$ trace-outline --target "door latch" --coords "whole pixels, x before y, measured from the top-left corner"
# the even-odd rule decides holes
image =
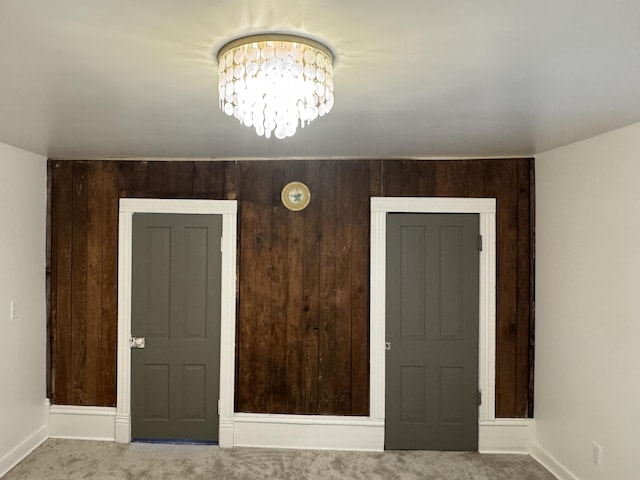
[[[145,347],[145,338],[143,337],[131,337],[129,341],[129,345],[131,349],[144,349]]]
[[[391,342],[387,342],[389,341],[385,342],[385,350],[391,350]]]

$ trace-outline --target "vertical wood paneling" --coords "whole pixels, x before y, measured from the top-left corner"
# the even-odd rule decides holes
[[[147,191],[149,168],[149,162],[145,161],[133,161],[131,168],[131,189],[127,196],[134,197],[141,197],[143,198],[149,196]]]
[[[242,233],[240,239],[239,252],[247,252],[240,255],[239,278],[251,277],[253,281],[239,286],[237,332],[236,393],[236,410],[245,411],[255,411],[257,407],[257,396],[255,390],[257,371],[252,368],[241,368],[248,364],[252,365],[254,360],[253,349],[255,327],[249,321],[257,321],[259,296],[256,290],[262,268],[256,264],[258,249],[262,246],[256,245],[257,225],[257,214],[255,206],[255,200],[257,185],[255,177],[248,174],[248,178],[243,178],[243,184],[246,193],[240,210],[239,229]],[[255,274],[250,268],[251,264],[255,266]],[[251,173],[247,170],[242,171],[242,175]]]
[[[347,414],[351,413],[352,384],[351,379],[352,370],[351,359],[352,351],[351,347],[352,329],[352,302],[351,287],[353,280],[352,269],[353,233],[351,227],[354,223],[352,207],[352,196],[353,180],[357,175],[363,173],[357,164],[340,162],[337,166],[336,179],[336,192],[335,265],[335,304],[336,314],[335,337],[335,369],[336,373],[334,398],[335,404],[335,413],[340,414]]]
[[[46,235],[46,265],[45,269],[46,281],[46,309],[47,313],[46,330],[46,337],[48,340],[46,344],[46,398],[52,398],[52,364],[53,330],[52,325],[54,314],[54,310],[52,300],[55,295],[55,282],[52,281],[52,264],[54,260],[52,253],[53,232],[52,231],[52,211],[51,206],[52,202],[53,166],[51,162],[47,162],[47,174]]]
[[[486,196],[484,184],[484,166],[487,161],[477,160],[463,160],[464,168],[464,174],[467,178],[466,187],[466,191],[464,196],[474,198],[482,197]]]
[[[265,165],[252,165],[250,173],[245,178],[252,176],[254,188],[252,193],[248,195],[247,210],[253,209],[255,214],[253,221],[255,234],[248,239],[252,246],[252,261],[244,262],[245,269],[243,277],[249,278],[254,277],[247,283],[253,283],[251,290],[255,300],[256,309],[253,314],[257,322],[245,325],[254,332],[253,342],[249,347],[252,351],[252,368],[255,372],[254,377],[255,411],[271,411],[271,386],[273,349],[278,347],[274,340],[272,321],[271,284],[272,234],[272,213],[271,202],[272,170]],[[243,250],[242,254],[249,252]]]
[[[318,246],[318,239],[321,234],[321,222],[319,204],[319,199],[313,196],[318,197],[320,181],[320,162],[311,162],[306,165],[305,181],[311,192],[311,201],[308,207],[302,212],[305,221],[304,228],[303,259],[304,263],[302,280],[303,296],[302,323],[303,327],[302,348],[302,369],[303,373],[302,396],[303,411],[310,413],[318,413],[318,379],[319,371],[318,367],[319,331],[320,326],[318,319],[320,311],[319,299],[320,287],[320,252]]]
[[[527,414],[530,418],[534,418],[534,395],[535,387],[534,383],[535,375],[535,244],[536,240],[535,231],[536,218],[535,209],[536,202],[535,191],[535,168],[533,159],[527,159],[529,175],[529,242],[527,246],[529,257],[529,316],[528,320],[529,326],[529,349],[528,354],[529,362],[528,407]]]
[[[134,185],[134,180],[133,169],[136,162],[123,161],[118,163],[119,175],[119,198],[129,197],[133,197]]]
[[[369,223],[370,213],[369,199],[367,195],[368,181],[364,168],[358,168],[351,180],[352,223],[351,228],[352,239],[351,262],[352,275],[351,290],[351,394],[351,415],[369,415],[369,253],[370,231]]]
[[[231,200],[238,200],[238,192],[242,190],[242,175],[241,164],[238,162],[228,162],[223,164],[214,164],[214,166],[219,166],[224,168],[223,172],[224,180],[224,199]],[[242,204],[239,202],[239,208],[242,208]],[[240,231],[237,235],[241,235]]]
[[[368,162],[361,162],[368,167],[369,173],[369,195],[372,197],[378,197],[383,196],[384,192],[384,171],[383,167],[384,163],[382,160],[372,160]],[[347,164],[347,162],[341,162],[341,164]]]
[[[51,389],[52,397],[60,403],[68,403],[70,394],[69,381],[71,370],[71,347],[72,319],[71,302],[72,232],[73,224],[71,215],[72,211],[72,164],[56,162],[53,166],[51,227],[52,231],[52,273],[51,332]]]
[[[517,164],[513,162],[504,162],[490,161],[486,164],[484,181],[487,195],[497,198],[497,280],[496,357],[496,415],[507,417],[516,416],[516,346],[517,324],[517,288],[516,284],[518,259],[517,246]]]
[[[321,232],[318,247],[320,255],[319,281],[318,354],[318,401],[317,412],[335,412],[337,366],[335,357],[337,353],[336,346],[336,239],[336,161],[329,161],[322,164],[319,174],[319,185],[317,191],[316,200],[321,220]]]
[[[415,192],[419,191],[419,183],[418,172],[420,164],[418,162],[409,160],[401,160],[401,168],[402,190],[404,192]]]
[[[236,199],[227,196],[226,190],[233,185],[233,177],[230,166],[234,165],[229,162],[224,163],[220,162],[212,163],[208,162],[205,164],[209,174],[209,185],[207,198],[214,199]],[[195,174],[197,176],[198,169],[194,168]],[[194,194],[197,198],[197,193],[194,186]]]
[[[434,163],[435,167],[434,186],[434,190],[437,196],[448,197],[462,196],[465,195],[467,179],[462,169],[464,165],[455,161],[440,161]]]
[[[178,195],[179,189],[178,166],[178,162],[162,162],[164,171],[163,195],[167,198],[176,198]]]
[[[252,163],[243,168],[241,200],[241,241],[240,306],[238,336],[238,395],[237,408],[242,411],[269,411],[275,413],[323,413],[368,414],[368,254],[360,255],[361,251],[368,252],[368,223],[358,222],[359,250],[354,250],[352,203],[356,200],[361,218],[368,218],[368,209],[370,181],[368,162],[269,162],[265,171],[262,164]],[[311,204],[303,212],[290,212],[283,207],[279,197],[282,187],[291,180],[303,180],[312,190]],[[256,272],[266,260],[256,257],[256,246],[246,241],[247,236],[269,238],[270,260],[266,266],[271,276],[262,280]],[[268,225],[255,223],[256,196],[269,199],[272,217]],[[261,285],[268,293],[267,315],[251,314],[256,300],[255,285]],[[250,332],[259,330],[269,337],[270,351],[260,353],[258,341],[249,338]],[[266,365],[268,372],[268,392],[255,393],[256,385],[260,384],[259,374]],[[258,181],[271,175],[271,185],[266,194],[257,193],[268,187]],[[245,398],[240,382],[245,382],[255,392]],[[355,341],[351,334],[353,322],[361,333]],[[271,398],[269,405],[257,404],[256,398]],[[358,263],[359,275],[352,275],[354,258]],[[339,186],[339,173],[344,167],[347,174]],[[352,305],[354,296],[358,301],[355,311]],[[284,343],[285,350],[275,348]],[[339,286],[346,279],[349,285]],[[260,218],[269,218],[265,212]]]
[[[379,196],[396,197],[403,196],[402,162],[395,160],[388,160],[383,162],[383,171],[382,175],[383,179],[383,190]]]
[[[147,191],[150,197],[155,198],[162,198],[165,193],[165,175],[167,162],[155,161],[153,162],[149,162],[147,168]]]
[[[87,260],[86,289],[86,351],[83,384],[83,395],[89,398],[98,398],[99,368],[102,356],[102,307],[103,259],[102,255],[103,229],[103,202],[102,195],[103,173],[103,163],[88,163],[87,182]]]
[[[215,198],[218,193],[218,198],[222,198],[221,193],[224,187],[223,186],[224,178],[222,177],[221,182],[219,182],[220,187],[218,190],[214,187],[216,179],[208,162],[195,161],[193,165],[193,193],[195,198]]]
[[[517,238],[517,278],[516,282],[517,294],[516,302],[517,318],[515,392],[515,416],[526,416],[530,406],[530,396],[518,395],[518,392],[530,391],[530,368],[533,364],[528,352],[533,352],[533,345],[530,345],[530,331],[533,325],[531,307],[532,303],[531,290],[533,263],[530,255],[525,254],[530,251],[532,222],[530,207],[531,198],[530,185],[532,174],[529,160],[519,160],[517,164]]]
[[[182,162],[170,162],[173,164],[177,163],[177,186],[176,191],[178,192],[177,197],[188,198],[192,198],[194,190],[194,162],[190,161],[184,161]]]
[[[114,161],[103,162],[102,205],[103,209],[102,222],[102,293],[101,332],[102,342],[99,369],[97,373],[100,379],[98,384],[97,405],[116,406],[117,340],[117,265],[119,204],[118,200],[119,182],[119,176],[118,163]]]
[[[340,161],[261,161],[249,162],[71,161],[50,163],[50,358],[50,394],[54,403],[114,406],[116,395],[117,307],[117,242],[118,198],[129,197],[236,199],[239,203],[238,256],[238,315],[236,373],[236,407],[238,411],[367,415],[369,402],[369,200],[371,196],[451,196],[496,197],[498,201],[498,249],[497,412],[498,417],[525,416],[532,413],[533,283],[533,161],[525,160],[418,161],[414,160],[348,160]],[[312,191],[312,202],[303,212],[290,212],[283,207],[279,197],[283,185],[294,180],[304,181]]]
[[[280,187],[288,182],[289,176],[286,165],[278,161],[272,170],[270,191],[271,223],[270,227],[271,231],[270,290],[270,298],[271,312],[269,317],[271,333],[270,384],[270,401],[268,407],[270,411],[282,410],[283,406],[287,404],[287,376],[286,372],[287,318],[288,269],[287,240],[288,234],[286,209],[280,205],[278,196]]]
[[[417,184],[417,192],[436,192],[436,162],[417,162],[417,177],[418,175]]]
[[[194,198],[214,199],[224,199],[225,180],[224,163],[219,162],[215,163],[198,161],[193,164],[193,194]]]
[[[286,244],[287,264],[286,280],[287,290],[286,319],[286,356],[285,375],[287,390],[287,396],[285,406],[285,411],[291,413],[305,413],[304,394],[304,383],[305,373],[303,369],[303,351],[302,347],[304,336],[303,311],[303,286],[301,280],[303,276],[305,259],[303,255],[304,239],[305,212],[289,212],[283,205],[278,206],[286,218],[287,240]],[[281,188],[289,182],[304,178],[305,167],[302,161],[288,164],[287,176],[277,188]]]
[[[71,355],[72,380],[71,401],[78,404],[84,404],[87,387],[84,383],[87,355],[87,246],[88,224],[88,186],[87,182],[88,170],[88,162],[78,162],[73,165],[72,230],[72,243],[73,267],[71,273]]]

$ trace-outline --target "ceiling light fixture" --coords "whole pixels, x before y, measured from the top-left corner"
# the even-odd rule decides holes
[[[219,77],[219,107],[229,116],[233,115],[244,125],[255,128],[256,134],[269,138],[274,134],[278,139],[294,136],[299,122],[301,127],[330,111],[334,103],[333,54],[327,47],[318,42],[298,36],[281,34],[264,34],[244,37],[227,43],[218,51]]]

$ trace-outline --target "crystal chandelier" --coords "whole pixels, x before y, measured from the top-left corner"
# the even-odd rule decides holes
[[[219,75],[219,106],[226,114],[235,116],[243,125],[254,127],[257,134],[269,138],[273,134],[279,139],[294,136],[299,122],[301,127],[330,111],[334,104],[333,55],[327,47],[315,41],[298,36],[279,34],[265,34],[244,37],[227,43],[218,51]]]

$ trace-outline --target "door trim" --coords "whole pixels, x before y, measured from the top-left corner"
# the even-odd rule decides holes
[[[385,373],[386,263],[386,219],[388,213],[472,213],[479,214],[480,230],[483,240],[483,248],[480,254],[479,350],[479,388],[482,392],[482,404],[479,408],[479,425],[495,422],[495,349],[496,301],[496,198],[448,198],[426,197],[371,197],[370,300],[370,417],[385,420]]]
[[[128,444],[131,440],[131,402],[130,393],[131,371],[131,352],[128,344],[131,332],[132,221],[134,213],[164,213],[222,215],[222,251],[220,369],[219,427],[218,442],[221,447],[233,447],[233,420],[234,398],[236,305],[237,200],[138,199],[121,198],[119,209],[118,276],[118,339],[117,398],[115,428],[115,441]]]

